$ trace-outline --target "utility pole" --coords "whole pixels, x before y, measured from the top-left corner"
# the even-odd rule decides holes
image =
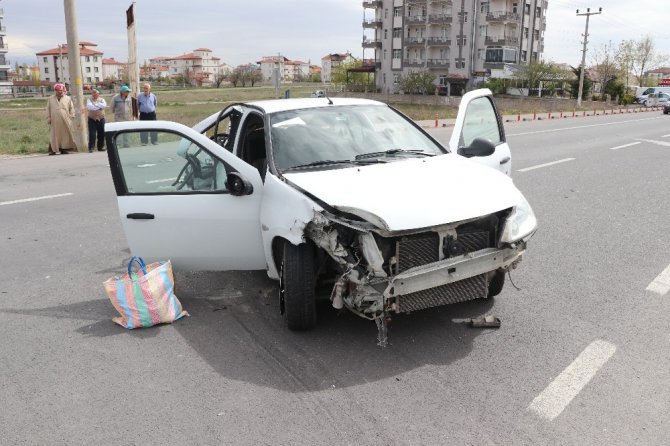
[[[84,120],[83,84],[82,86],[80,52],[75,3],[75,0],[64,0],[64,6],[66,29],[68,56],[70,79],[70,90],[75,111],[75,116],[73,133],[73,137],[75,144],[80,152],[85,152],[87,147],[86,123]]]
[[[585,64],[585,58],[587,49],[588,37],[588,31],[589,19],[591,15],[596,15],[602,13],[602,8],[600,7],[598,12],[590,12],[590,8],[587,8],[587,13],[579,13],[579,9],[576,10],[576,16],[586,16],[586,21],[584,37],[583,44],[581,67],[580,74],[577,104],[580,108],[582,104],[583,84],[584,80]]]

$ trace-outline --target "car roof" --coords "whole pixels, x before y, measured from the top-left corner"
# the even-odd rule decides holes
[[[289,99],[267,100],[248,102],[247,104],[261,109],[266,113],[277,113],[275,112],[312,108],[318,108],[331,106],[328,100],[332,101],[332,106],[361,105],[372,105],[381,106],[386,105],[381,102],[372,100],[355,98],[327,98],[303,98]]]

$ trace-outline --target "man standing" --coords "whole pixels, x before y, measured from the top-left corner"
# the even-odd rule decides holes
[[[103,151],[104,141],[105,109],[107,105],[105,99],[101,97],[97,89],[92,89],[91,96],[87,101],[86,105],[88,112],[88,124],[89,138],[88,147],[89,153],[92,153],[95,145],[96,147],[96,135],[97,137],[97,151]]]
[[[156,120],[156,114],[157,100],[155,95],[150,92],[151,88],[150,84],[146,83],[143,87],[144,93],[137,97],[139,112],[139,117],[140,121],[145,121]],[[147,134],[146,132],[141,132],[140,137],[142,145],[147,145],[148,141]],[[151,133],[151,143],[155,145],[157,142],[157,133],[153,130]]]
[[[129,121],[133,119],[133,114],[132,99],[129,94],[131,91],[129,87],[124,85],[120,88],[120,92],[112,98],[111,110],[114,115],[115,122],[124,121]],[[127,133],[123,133],[121,136],[123,148],[129,147]]]
[[[72,151],[77,151],[73,138],[72,120],[75,115],[74,107],[71,98],[65,94],[66,90],[62,83],[57,83],[54,87],[55,94],[49,98],[46,109],[47,121],[50,127],[50,140],[49,155],[56,155],[57,153],[66,154]]]

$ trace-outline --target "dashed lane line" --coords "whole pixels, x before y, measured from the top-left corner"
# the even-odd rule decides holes
[[[647,287],[646,290],[662,295],[667,294],[670,289],[670,265],[665,270],[658,275]]]
[[[554,165],[570,161],[575,160],[575,158],[565,158],[567,159],[563,159],[551,162],[538,165],[525,168],[516,170],[519,172],[525,172],[537,169]]]
[[[527,409],[550,421],[559,416],[570,403],[613,355],[616,350],[616,346],[604,340],[596,340],[584,349],[577,358],[532,401]]]
[[[69,196],[73,195],[73,193],[64,193],[62,194],[51,195],[45,196],[35,197],[17,200],[10,201],[0,202],[0,206],[7,205],[22,203],[35,201],[62,197]]]
[[[648,139],[634,138],[635,139],[638,141],[646,142],[657,145],[668,147],[670,147],[670,142],[665,141],[661,141]]]
[[[637,141],[639,142],[635,142],[618,146],[610,148],[610,150],[616,150],[641,144],[641,142]]]

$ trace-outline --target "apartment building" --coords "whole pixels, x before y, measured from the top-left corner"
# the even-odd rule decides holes
[[[4,9],[0,7],[0,94],[6,94],[11,92],[12,83],[9,78],[9,72],[11,68],[9,61],[7,58],[8,46],[5,41],[6,35],[6,27],[2,24],[4,20]]]
[[[102,59],[102,76],[103,80],[108,81],[114,81],[119,80],[128,79],[128,68],[127,63],[118,61],[113,58],[106,58]]]
[[[57,82],[70,83],[70,79],[68,55],[68,49],[66,43],[54,48],[36,53],[39,70],[41,79],[48,82],[53,83]],[[90,42],[82,41],[79,43],[80,49],[80,64],[82,72],[81,77],[83,82],[88,85],[96,84],[104,80],[102,60],[103,53],[91,47],[97,47],[97,44]]]
[[[346,65],[351,63],[357,60],[348,52],[344,53],[335,53],[329,54],[325,56],[321,59],[322,65],[321,75],[321,79],[323,83],[330,83],[332,80],[332,73],[334,69],[342,65]]]
[[[169,76],[173,77],[182,76],[186,76],[195,81],[197,85],[210,85],[214,80],[215,75],[219,73],[220,58],[213,55],[211,49],[202,47],[204,48],[198,48],[189,53],[174,57],[166,57],[162,56],[152,58],[149,63],[159,65],[165,64],[169,70]]]
[[[271,81],[275,69],[278,68],[281,75],[281,79],[287,81],[299,81],[307,78],[310,74],[310,63],[297,60],[290,60],[284,56],[278,55],[276,56],[263,56],[261,60],[256,62],[259,67],[264,81]]]
[[[450,86],[452,93],[459,94],[460,90],[490,76],[492,71],[502,70],[506,64],[524,64],[541,59],[544,48],[544,33],[546,29],[546,11],[549,0],[363,0],[364,15],[363,26],[364,35],[362,45],[366,58],[372,58],[370,52],[374,53],[376,86],[383,91],[398,91],[397,82],[400,76],[404,76],[413,71],[429,70],[435,75],[437,85]]]

